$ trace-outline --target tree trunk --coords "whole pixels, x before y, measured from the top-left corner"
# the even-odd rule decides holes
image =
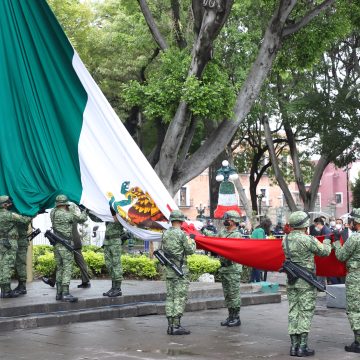
[[[170,180],[171,173],[161,172],[167,176],[160,178],[167,184],[172,183],[172,191],[177,191],[181,186],[200,174],[206,168],[212,163],[213,159],[217,157],[227,145],[241,123],[247,115],[258,96],[263,83],[267,76],[271,68],[277,52],[281,45],[282,36],[281,34],[286,20],[296,3],[296,1],[281,1],[279,7],[273,16],[267,28],[256,59],[243,86],[238,95],[234,110],[235,115],[233,120],[223,120],[218,127],[197,151],[183,163]]]
[[[219,186],[220,183],[215,179],[216,177],[216,172],[222,165],[222,161],[226,159],[227,159],[227,155],[226,151],[223,151],[215,160],[211,165],[209,168],[209,184],[210,206],[210,217],[214,219],[214,212],[218,204]]]
[[[279,166],[277,157],[276,156],[272,137],[269,124],[267,117],[263,118],[265,138],[269,149],[269,154],[274,172],[279,185],[283,193],[288,206],[291,211],[296,211],[297,207],[286,182],[282,174],[281,170]]]

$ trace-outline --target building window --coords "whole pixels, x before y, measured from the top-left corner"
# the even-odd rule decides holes
[[[269,206],[269,201],[268,192],[266,188],[262,188],[261,187],[260,192],[262,195],[263,196],[262,201],[264,205]]]
[[[179,197],[179,206],[187,206],[187,200],[186,202],[187,196],[187,188],[185,187],[181,187]]]
[[[340,193],[335,193],[335,200],[336,204],[342,204],[343,202],[343,193],[339,192]]]

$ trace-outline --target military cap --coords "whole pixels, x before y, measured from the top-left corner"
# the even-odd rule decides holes
[[[6,203],[10,198],[9,196],[5,195],[0,195],[0,205],[2,205]]]
[[[70,204],[68,200],[68,197],[66,195],[60,194],[62,195],[58,195],[55,200],[55,205],[58,206],[65,205],[69,206]]]
[[[232,221],[239,222],[241,220],[240,215],[236,210],[230,210],[226,212],[225,213],[223,217],[225,219],[234,220]]]
[[[172,221],[181,221],[181,222],[185,221],[185,216],[183,214],[180,210],[175,210],[170,213],[170,215],[169,220]]]
[[[310,224],[310,215],[303,211],[296,211],[292,213],[291,214],[289,218],[289,225],[293,228],[305,228],[309,226]]]
[[[349,215],[352,218],[357,222],[360,223],[360,208],[354,208]]]

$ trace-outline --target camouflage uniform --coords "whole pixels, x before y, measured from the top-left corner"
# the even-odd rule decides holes
[[[229,320],[231,327],[231,322],[238,320],[236,324],[240,325],[239,314],[241,305],[240,282],[242,269],[242,265],[239,264],[223,257],[220,257],[221,268],[219,269],[219,273],[222,284],[225,302],[225,305],[228,309],[229,313],[229,317],[223,322],[220,324],[229,326]],[[225,238],[242,238],[243,236],[237,226],[235,229],[230,231],[223,229],[215,236]],[[240,216],[235,210],[225,212],[224,219],[229,219],[237,222],[240,220]]]
[[[225,305],[228,309],[229,315],[226,320],[221,322],[221,326],[237,326],[241,324],[239,315],[241,304],[240,283],[241,281],[242,265],[239,264],[223,257],[219,257],[221,265],[219,273],[222,284],[225,302]],[[201,230],[206,236],[226,238],[242,238],[243,236],[238,227],[230,231],[226,229],[221,230],[218,234],[215,234],[205,229]],[[230,219],[237,223],[240,219],[240,214],[234,210],[229,210],[224,215],[224,219]]]
[[[17,225],[18,235],[19,236],[18,241],[18,249],[16,255],[15,267],[17,278],[20,284],[13,290],[21,294],[26,294],[27,292],[26,288],[27,274],[27,254],[29,243],[27,237],[29,231],[30,219],[28,222],[19,224]]]
[[[342,246],[339,241],[335,241],[334,245],[336,257],[341,261],[346,263],[347,272],[346,279],[346,286],[347,314],[350,324],[355,336],[355,340],[353,344],[344,348],[348,351],[360,353],[360,230],[356,230],[358,231],[353,233]],[[354,216],[355,222],[360,222],[360,209],[353,209],[352,215]]]
[[[289,304],[288,323],[288,331],[292,344],[290,355],[294,356],[307,356],[313,354],[313,350],[307,349],[307,339],[315,309],[317,289],[299,277],[294,283],[287,283],[287,295]],[[330,254],[331,250],[330,240],[326,240],[322,243],[312,236],[308,235],[302,230],[296,230],[308,227],[310,222],[308,214],[302,211],[298,211],[291,214],[289,221],[291,226],[294,230],[287,236],[287,240],[290,254],[288,253],[286,243],[286,238],[283,239],[282,246],[287,258],[291,258],[293,262],[305,268],[312,273],[315,269],[314,255],[327,256]]]
[[[60,195],[56,197],[56,207],[50,211],[50,216],[54,232],[60,236],[72,246],[73,246],[72,238],[73,224],[74,222],[79,223],[84,223],[87,219],[87,214],[84,212],[78,215],[74,211],[70,211],[68,207],[70,205],[65,195]],[[69,293],[69,286],[72,272],[73,256],[72,252],[65,248],[62,244],[56,243],[54,246],[54,252],[56,263],[56,280],[57,294],[56,299],[59,300],[71,301],[72,296]],[[58,207],[62,205],[68,206],[66,207],[68,208]]]
[[[161,247],[165,255],[179,267],[183,270],[184,276],[180,278],[170,267],[166,267],[166,287],[167,291],[166,296],[166,304],[165,309],[169,324],[168,330],[168,334],[177,334],[177,330],[180,329],[179,333],[186,329],[181,328],[180,321],[184,311],[187,299],[189,283],[187,264],[187,255],[193,254],[195,250],[195,244],[193,240],[187,237],[185,233],[180,229],[174,227],[170,227],[163,234]],[[170,221],[184,221],[184,217],[180,211],[173,211],[170,216]],[[181,334],[191,333],[187,331]]]
[[[11,280],[11,276],[13,272],[15,264],[16,254],[18,247],[18,238],[19,238],[17,226],[20,224],[28,224],[31,218],[14,213],[3,207],[10,199],[8,196],[2,195],[4,196],[0,196],[0,278],[1,296],[2,298],[18,296],[18,294],[12,291],[10,286]]]
[[[112,281],[112,285],[111,289],[107,292],[103,293],[104,297],[105,296],[113,297],[122,295],[121,288],[121,283],[123,279],[123,274],[121,260],[121,237],[124,233],[123,225],[117,221],[112,222],[108,222],[106,225],[105,239],[103,244],[104,252],[105,264],[109,274],[110,274]]]

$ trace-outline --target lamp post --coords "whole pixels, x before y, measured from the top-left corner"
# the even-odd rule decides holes
[[[198,211],[197,219],[201,220],[205,218],[204,214],[206,210],[206,206],[202,207],[202,204],[200,203],[199,207],[196,207],[197,213]]]
[[[231,180],[236,180],[238,177],[237,171],[233,168],[229,166],[229,162],[227,160],[223,160],[225,161],[222,161],[222,167],[216,171],[216,181],[221,182]]]
[[[232,181],[237,179],[238,177],[237,171],[233,168],[229,166],[229,162],[227,160],[223,160],[221,168],[216,171],[216,176],[215,178],[217,182],[220,182],[218,200],[218,204],[215,210],[214,214],[214,218],[222,219],[224,215],[227,211],[234,210],[241,214],[241,211],[239,207],[234,183]]]

